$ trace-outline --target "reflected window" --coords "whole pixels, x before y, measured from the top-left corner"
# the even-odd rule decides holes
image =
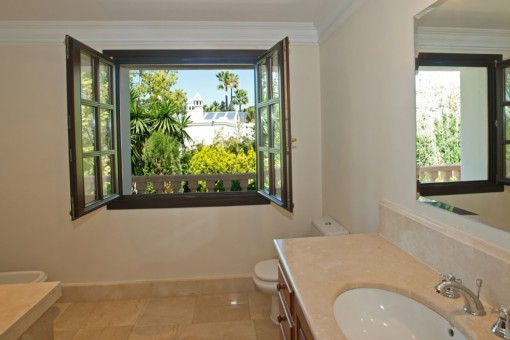
[[[497,134],[496,75],[495,63],[502,60],[502,55],[421,53],[417,59],[417,68],[415,81],[416,95],[416,172],[419,194],[424,195],[441,195],[497,191],[501,191],[501,186],[497,184],[497,146],[495,142]]]
[[[480,180],[488,180],[488,94],[487,69],[482,67],[464,67],[446,66],[442,67],[424,66],[419,68],[416,77],[416,105],[417,137],[416,154],[419,171],[418,175],[421,183],[448,182]]]

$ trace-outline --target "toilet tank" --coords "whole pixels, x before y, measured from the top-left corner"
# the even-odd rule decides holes
[[[317,218],[312,221],[312,236],[327,236],[344,235],[349,234],[349,231],[343,226],[337,222],[337,221],[330,217],[320,217],[322,218]]]

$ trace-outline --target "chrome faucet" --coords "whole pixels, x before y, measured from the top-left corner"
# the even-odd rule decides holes
[[[502,307],[492,310],[495,312],[499,312],[499,316],[498,319],[491,329],[492,332],[498,336],[505,339],[510,339],[510,333],[509,312],[505,307],[501,306]]]
[[[465,302],[464,311],[466,313],[475,316],[484,316],[486,313],[482,303],[479,298],[479,294],[482,283],[482,279],[477,279],[476,283],[478,290],[477,294],[474,293],[469,289],[457,280],[455,281],[444,281],[435,286],[436,292],[446,296],[448,289],[455,293],[457,292],[463,297]]]
[[[436,285],[435,288],[437,292],[439,285],[445,282],[453,282],[461,284],[463,280],[457,278],[451,273],[447,274],[440,274],[440,276],[441,282]],[[442,295],[448,298],[454,299],[460,297],[460,292],[459,294],[458,290],[453,289],[450,287],[451,288],[447,288],[443,291]]]

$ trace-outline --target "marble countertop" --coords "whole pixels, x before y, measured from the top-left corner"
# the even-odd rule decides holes
[[[42,283],[14,284],[0,285],[0,339],[17,339],[55,303],[62,294],[59,282],[46,282]]]
[[[436,293],[434,287],[439,281],[439,273],[391,243],[379,234],[357,234],[353,235],[303,238],[275,240],[276,247],[283,265],[295,290],[295,296],[302,307],[308,323],[316,340],[337,339],[346,339],[336,322],[333,313],[333,304],[337,296],[346,290],[362,287],[373,287],[393,291],[412,298],[432,309],[447,319],[470,339],[502,339],[490,333],[490,328],[497,318],[497,314],[491,313],[491,307],[484,303],[487,315],[483,317],[470,316],[463,313],[464,299],[448,299]],[[475,283],[464,283],[474,291]]]

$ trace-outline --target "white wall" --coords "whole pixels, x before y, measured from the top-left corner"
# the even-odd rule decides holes
[[[409,1],[403,0],[367,0],[364,5],[333,34],[320,44],[321,65],[323,184],[323,213],[334,217],[353,232],[376,232],[378,228],[378,200],[385,199],[396,202],[414,211],[463,229],[475,235],[505,247],[509,244],[509,236],[482,224],[448,212],[416,202],[415,153],[414,47],[414,35],[413,16],[434,2],[430,0]]]
[[[311,219],[321,215],[320,91],[319,70],[319,50],[317,46],[292,45],[290,53],[292,130],[298,141],[293,151],[293,173],[295,213],[290,217],[271,205],[238,207],[138,210],[114,211],[100,210],[74,222],[70,218],[66,116],[65,57],[63,44],[40,45],[0,46],[0,65],[3,80],[0,84],[1,114],[0,134],[2,169],[0,183],[2,194],[0,200],[0,271],[39,269],[47,272],[50,279],[73,283],[230,276],[251,274],[255,262],[276,255],[271,239],[309,235]],[[95,48],[137,48],[133,46],[115,45]],[[142,46],[142,48],[170,48],[167,46]]]
[[[415,178],[414,152],[415,148],[414,75],[413,14],[420,10],[419,1],[410,2],[402,0],[395,1],[369,0],[332,35],[320,45],[321,61],[322,114],[323,168],[323,198],[325,215],[331,215],[343,223],[353,232],[375,232],[377,228],[377,206],[380,199],[385,198],[409,202],[415,198]],[[424,6],[432,1],[420,1]]]

